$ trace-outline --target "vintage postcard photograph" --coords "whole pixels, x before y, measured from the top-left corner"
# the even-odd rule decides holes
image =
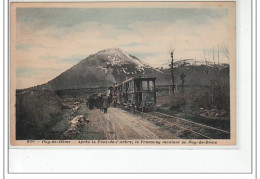
[[[236,2],[108,2],[68,3],[41,3],[11,2],[10,7],[10,109],[10,143],[14,146],[50,146],[54,145],[91,146],[218,146],[227,146],[236,145]]]

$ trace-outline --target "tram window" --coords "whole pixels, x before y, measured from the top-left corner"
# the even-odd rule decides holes
[[[137,93],[137,99],[138,97],[137,101],[138,103],[142,103],[142,92],[138,92],[140,93]]]
[[[154,94],[152,93],[143,93],[143,103],[154,103],[155,102],[154,99]]]
[[[128,84],[124,84],[124,91],[127,92],[128,90]]]
[[[128,91],[127,90],[127,84],[124,84],[124,92]]]
[[[129,84],[129,91],[131,92],[135,91],[133,89],[133,82],[132,80]]]
[[[128,100],[131,104],[135,104],[135,99],[136,101],[135,96],[134,94],[129,94],[128,96]]]
[[[146,81],[142,81],[142,89],[144,90],[148,90],[148,82]]]
[[[137,81],[136,84],[136,89],[137,91],[141,91],[141,86],[139,81]]]
[[[154,91],[154,82],[150,80],[149,83],[149,89],[152,91]]]

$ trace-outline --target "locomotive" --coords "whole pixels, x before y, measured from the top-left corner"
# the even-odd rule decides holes
[[[150,77],[139,77],[137,78],[130,78],[122,82],[122,84],[117,84],[117,83],[110,87],[109,88],[111,98],[118,104],[119,104],[135,108],[136,109],[142,111],[150,111],[155,110],[156,106],[156,97],[155,82],[156,78]]]

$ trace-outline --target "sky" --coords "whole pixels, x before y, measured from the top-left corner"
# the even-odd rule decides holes
[[[174,8],[176,7],[164,8],[87,8],[16,8],[16,86],[18,89],[25,88],[45,83],[51,80],[83,59],[103,49],[117,47],[122,49],[132,55],[155,67],[167,66],[170,59],[169,51],[172,47],[174,50],[174,58],[176,61],[184,59],[208,60],[213,61],[213,48],[215,52],[215,61],[219,50],[220,63],[228,63],[229,59],[224,54],[224,47],[230,49],[230,28],[231,28],[229,11],[226,7],[206,8]]]

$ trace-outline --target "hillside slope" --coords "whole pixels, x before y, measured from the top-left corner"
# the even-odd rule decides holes
[[[103,86],[109,86],[115,83],[120,83],[126,79],[131,77],[146,76],[153,76],[157,77],[163,81],[165,75],[159,70],[157,70],[146,64],[139,59],[131,55],[120,49],[116,48],[111,48],[100,51],[98,53],[89,56],[85,59],[81,60],[80,62],[47,83],[50,88],[55,89],[66,89],[87,88],[91,88]]]
[[[64,107],[61,102],[57,95],[53,91],[49,90],[30,90],[22,92],[16,94],[16,132],[17,140],[24,139],[40,139],[48,137],[46,134],[51,134],[49,130],[50,130],[52,126],[56,124],[61,118],[61,112]]]

